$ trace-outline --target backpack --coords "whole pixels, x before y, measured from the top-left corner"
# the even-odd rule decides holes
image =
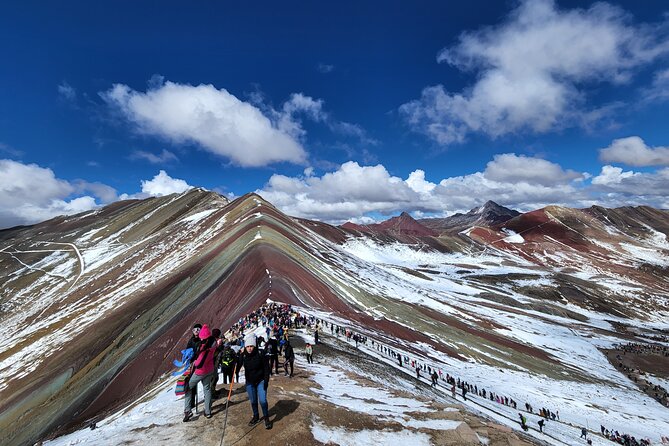
[[[188,368],[184,374],[179,377],[176,382],[175,393],[176,396],[184,396],[187,391],[189,385],[189,381],[191,376],[192,370]]]
[[[235,356],[233,351],[231,349],[228,349],[224,350],[221,357],[220,362],[223,367],[230,367],[235,360]]]

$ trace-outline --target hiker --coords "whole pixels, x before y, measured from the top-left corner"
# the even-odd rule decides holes
[[[317,324],[314,331],[314,345],[318,345],[319,341],[319,327]]]
[[[199,333],[202,327],[202,325],[198,323],[197,323],[193,326],[192,331],[192,335],[187,344],[186,349],[192,349],[194,355],[198,350],[198,349],[200,342]]]
[[[437,371],[433,371],[431,376],[432,380],[432,386],[435,387],[437,386],[438,380],[438,374],[435,372]]]
[[[192,365],[192,373],[186,391],[184,401],[184,422],[188,422],[193,415],[192,409],[197,391],[197,384],[202,381],[204,392],[204,409],[206,418],[211,418],[212,386],[214,375],[216,373],[215,360],[216,341],[206,323],[198,331],[198,335],[200,339],[200,345]]]
[[[466,396],[467,390],[465,385],[462,385],[462,396],[464,401],[467,401]]]
[[[285,376],[293,377],[293,373],[294,353],[293,348],[288,339],[286,338],[284,346],[284,358],[285,356],[284,366]],[[288,372],[288,367],[290,364],[290,375]]]
[[[526,431],[528,430],[528,427],[526,423],[526,417],[520,413],[518,413],[518,414],[520,418],[520,424],[522,429]]]
[[[279,363],[278,358],[279,350],[278,343],[274,335],[272,335],[267,342],[264,351],[264,355],[268,358],[269,362],[270,370],[271,375],[273,367],[277,376],[279,372]]]
[[[580,438],[582,438],[587,439],[587,429],[584,427],[583,426],[581,430],[581,434]]]
[[[537,423],[538,423],[540,432],[543,433],[543,427],[545,422],[544,419],[540,419]]]
[[[455,383],[453,383],[451,389],[452,396],[455,400],[456,396],[456,387]]]
[[[223,374],[223,384],[233,383],[233,374],[234,368],[236,364],[236,355],[229,344],[225,344],[223,352],[221,354],[220,360],[221,370]]]
[[[416,378],[419,379],[420,379],[420,367],[417,366],[415,370],[416,370]]]
[[[313,364],[313,348],[310,343],[306,343],[305,352],[307,359],[307,360],[309,364]]]
[[[253,413],[253,418],[248,422],[249,426],[253,426],[260,421],[258,409],[258,401],[260,402],[266,429],[271,429],[272,425],[269,419],[268,406],[266,394],[269,383],[270,375],[269,364],[266,357],[262,356],[255,345],[253,335],[249,335],[244,340],[245,346],[241,355],[241,363],[245,370],[245,375],[246,389]]]
[[[215,327],[211,332],[214,339],[215,354],[214,365],[215,369],[214,374],[212,385],[212,395],[215,400],[219,397],[218,391],[216,389],[219,378],[219,372],[220,358],[224,347],[223,340],[220,338],[221,334],[221,330]]]

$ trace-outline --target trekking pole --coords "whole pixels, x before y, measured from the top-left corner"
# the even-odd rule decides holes
[[[228,408],[231,395],[232,388],[234,381],[236,371],[237,367],[237,363],[236,362],[234,366],[230,384],[228,396],[226,402],[225,416],[224,423],[223,431],[220,444],[219,446],[223,446],[224,437],[227,424],[228,412]]]

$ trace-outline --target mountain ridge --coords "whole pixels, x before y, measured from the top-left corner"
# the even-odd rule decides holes
[[[289,217],[255,193],[230,201],[215,193],[195,189],[179,195],[113,204],[100,210],[0,232],[0,273],[5,284],[0,294],[0,326],[32,328],[11,334],[6,327],[0,339],[0,427],[17,443],[35,442],[49,432],[62,432],[70,424],[95,419],[135,395],[171,369],[177,346],[185,342],[193,321],[212,323],[224,329],[269,299],[335,314],[412,356],[427,348],[452,367],[472,361],[494,367],[586,383],[594,380],[571,355],[568,346],[540,348],[517,336],[509,326],[520,318],[530,318],[535,326],[546,325],[569,334],[577,327],[585,333],[603,333],[604,320],[615,319],[620,327],[641,323],[650,334],[653,328],[642,321],[662,320],[669,305],[663,297],[669,288],[667,277],[661,273],[667,255],[664,212],[648,209],[630,211],[579,210],[551,207],[519,215],[493,227],[477,226],[454,235],[436,234],[405,213],[365,232]],[[12,380],[12,364],[25,363],[27,374]],[[632,332],[612,327],[606,334],[628,340]],[[576,270],[591,267],[594,282]],[[624,277],[633,294],[617,284]],[[587,321],[595,315],[603,321],[590,326]],[[24,427],[28,409],[32,423]],[[25,349],[39,344],[40,350]],[[407,263],[412,258],[425,260]]]

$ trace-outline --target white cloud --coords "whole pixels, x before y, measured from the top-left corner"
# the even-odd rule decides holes
[[[152,164],[163,164],[167,163],[171,161],[178,161],[177,156],[173,153],[165,149],[163,149],[160,154],[155,154],[150,152],[144,151],[139,150],[132,153],[130,157],[132,159],[143,159],[147,161]]]
[[[282,106],[280,111],[270,109],[278,124],[278,128],[297,139],[301,139],[307,134],[303,127],[303,123],[300,117],[303,116],[314,122],[324,123],[333,133],[347,137],[353,137],[357,139],[362,143],[368,145],[377,145],[378,141],[368,136],[366,131],[359,125],[337,120],[324,110],[324,101],[320,99],[315,99],[302,93],[293,93],[287,101]]]
[[[585,83],[599,82],[622,83],[629,80],[635,67],[648,63],[669,50],[669,42],[663,42],[648,25],[632,26],[628,15],[618,8],[605,3],[597,3],[588,9],[559,10],[552,0],[524,0],[501,25],[461,34],[457,45],[443,49],[436,59],[462,70],[475,72],[478,79],[474,85],[460,92],[450,92],[442,85],[428,87],[423,90],[421,98],[402,105],[400,111],[414,130],[425,133],[440,144],[463,142],[470,132],[481,132],[493,137],[521,131],[541,133],[576,124],[592,125],[592,119],[602,113],[589,111],[585,107],[586,98],[580,87]]]
[[[645,95],[645,99],[649,101],[664,101],[669,100],[669,69],[665,69],[657,72],[654,77],[652,84],[650,88],[646,90]]]
[[[74,101],[76,98],[76,92],[75,88],[74,88],[66,82],[61,83],[63,84],[58,85],[57,90],[60,96],[69,101]]]
[[[76,192],[79,187],[67,181],[57,178],[51,169],[41,167],[35,164],[25,164],[11,160],[5,159],[0,161],[0,227],[10,227],[16,225],[36,223],[60,215],[85,211],[96,207],[95,198],[88,196],[82,196],[71,199],[71,195]]]
[[[485,177],[491,180],[502,182],[524,182],[530,184],[537,184],[547,186],[552,186],[561,184],[565,184],[577,179],[583,179],[584,175],[571,170],[563,170],[561,166],[543,159],[531,157],[521,156],[511,153],[495,155],[493,160],[488,163],[485,170]]]
[[[622,168],[607,165],[602,167],[600,174],[592,179],[593,190],[601,193],[598,200],[598,204],[609,207],[636,205],[647,205],[664,209],[669,209],[669,168],[661,169],[655,172],[645,172],[623,171]]]
[[[133,194],[123,194],[119,196],[114,188],[99,182],[90,182],[83,180],[69,181],[57,178],[51,169],[41,167],[35,164],[27,164],[7,159],[0,159],[0,229],[19,225],[34,224],[61,215],[69,215],[90,210],[117,200],[130,198],[141,199],[151,196],[160,196],[176,193],[181,193],[191,188],[184,180],[171,178],[163,169],[150,180],[141,181],[141,192]]]
[[[263,189],[257,192],[290,215],[338,223],[368,219],[371,213],[391,214],[406,211],[421,215],[429,213],[443,215],[470,210],[490,199],[502,204],[525,210],[535,209],[550,204],[568,204],[576,206],[586,203],[589,198],[585,192],[571,183],[581,181],[584,176],[542,159],[517,156],[513,154],[504,154],[497,157],[489,163],[486,171],[463,176],[444,179],[437,184],[426,180],[424,170],[415,170],[405,179],[393,176],[382,165],[361,166],[354,162],[347,162],[334,171],[326,173],[319,177],[313,174],[297,177],[273,175]],[[518,172],[520,177],[505,175],[500,171],[505,168]],[[534,173],[523,172],[523,169],[532,169]]]
[[[643,139],[637,136],[623,138],[614,140],[609,147],[600,150],[600,158],[603,162],[612,163],[622,163],[631,166],[669,166],[669,147],[657,146],[659,147],[650,147],[646,145]]]
[[[194,142],[206,150],[229,159],[240,166],[262,166],[277,162],[305,163],[306,152],[297,138],[279,128],[255,106],[240,100],[224,89],[217,89],[211,85],[193,86],[167,82],[159,87],[155,86],[144,93],[136,91],[123,84],[117,84],[101,95],[106,102],[117,109],[126,119],[134,124],[138,132],[158,136],[177,143]]]
[[[151,180],[143,180],[141,183],[142,189],[142,193],[152,196],[162,196],[174,193],[181,193],[193,187],[183,180],[171,178],[164,170],[162,170]]]

